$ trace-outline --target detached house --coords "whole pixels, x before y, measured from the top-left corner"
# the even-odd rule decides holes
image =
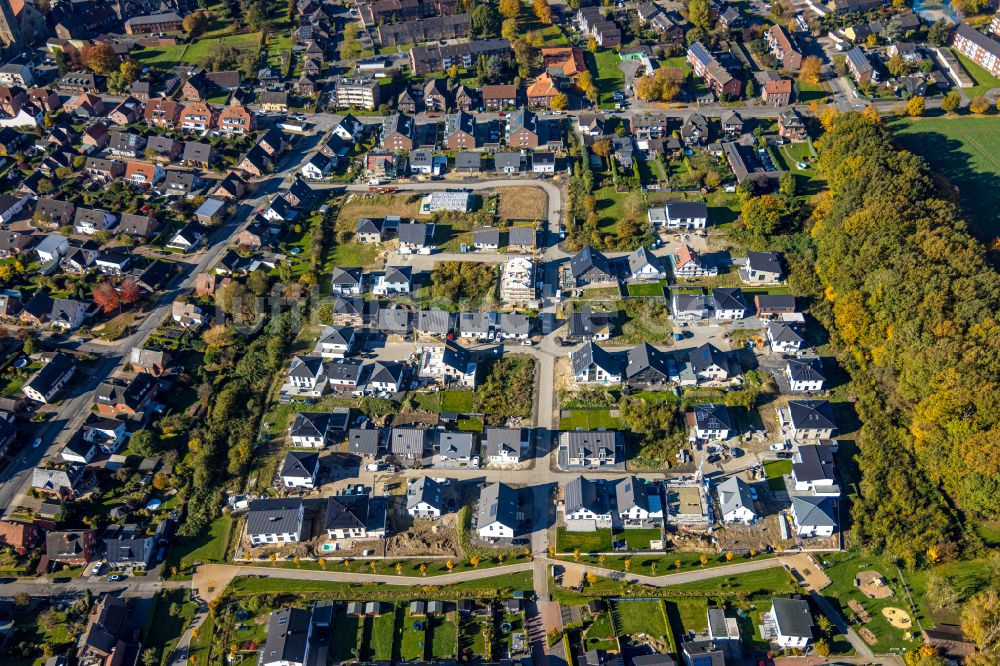
[[[406,509],[408,514],[413,517],[422,517],[434,519],[441,517],[444,507],[444,494],[445,486],[434,478],[423,476],[408,484],[406,498]]]
[[[304,513],[304,505],[301,499],[261,499],[250,503],[246,521],[246,532],[251,545],[255,547],[281,543],[297,543],[302,540],[302,532]]]
[[[518,526],[518,506],[517,491],[503,483],[493,483],[484,487],[480,493],[479,504],[477,512],[477,528],[480,538],[489,539],[512,538],[516,535]]]
[[[819,359],[811,359],[803,360],[791,359],[787,361],[784,375],[788,379],[791,391],[796,392],[807,392],[823,390],[825,379],[822,373],[822,365]]]
[[[310,489],[314,488],[319,469],[319,456],[316,452],[287,451],[279,474],[284,488],[295,488]]]
[[[484,432],[484,440],[487,464],[515,464],[521,462],[529,447],[530,432],[529,428],[505,428],[487,427]]]
[[[736,476],[731,476],[718,484],[717,489],[720,510],[724,523],[736,523],[751,524],[757,519],[757,513],[749,487],[743,480]]]
[[[623,363],[619,356],[605,350],[593,342],[588,342],[581,348],[569,354],[574,380],[578,383],[591,383],[616,384],[622,382]]]
[[[711,381],[725,381],[732,375],[728,355],[709,343],[705,343],[689,353],[689,360],[692,371],[698,380]]]
[[[570,269],[576,286],[586,286],[614,282],[616,278],[611,269],[610,263],[604,255],[587,245],[570,260]]]
[[[702,404],[694,406],[692,412],[688,412],[688,422],[693,428],[695,439],[700,441],[723,440],[729,439],[733,431],[732,420],[725,404]]]

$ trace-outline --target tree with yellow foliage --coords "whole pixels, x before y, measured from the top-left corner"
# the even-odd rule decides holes
[[[799,81],[814,84],[818,84],[821,79],[821,75],[822,61],[816,56],[808,56],[802,60],[799,72]]]

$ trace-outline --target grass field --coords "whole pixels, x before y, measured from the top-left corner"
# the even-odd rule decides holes
[[[496,189],[499,196],[499,217],[504,220],[545,220],[547,216],[547,193],[539,187],[504,187]]]
[[[614,609],[620,633],[629,635],[644,634],[660,639],[666,636],[666,629],[658,602],[652,601],[633,601],[631,602],[615,602]]]
[[[560,430],[573,430],[579,428],[588,430],[598,428],[619,429],[621,425],[620,420],[617,416],[612,416],[609,409],[576,409],[563,412],[564,416],[560,417]]]
[[[188,539],[179,538],[168,553],[166,571],[175,566],[181,569],[181,562],[188,566],[196,562],[209,562],[220,563],[224,561],[233,519],[230,514],[224,514],[213,521],[207,533]]]
[[[612,531],[608,529],[599,529],[592,532],[570,532],[560,527],[557,531],[557,552],[569,553],[573,552],[575,548],[579,548],[581,552],[603,552],[611,550],[612,542]]]
[[[375,661],[390,661],[393,657],[393,648],[395,641],[396,633],[395,610],[369,620],[371,624],[370,641],[363,649],[367,648],[370,655]]]
[[[1000,88],[1000,78],[994,77],[986,70],[969,59],[965,56],[954,49],[951,49],[969,75],[976,82],[973,87],[962,89],[964,93],[971,98],[983,95],[993,88]]]
[[[903,147],[924,157],[935,171],[947,177],[959,192],[959,199],[973,232],[986,243],[1000,234],[1000,220],[995,213],[1000,207],[1000,117],[940,117],[935,118],[907,118],[894,121],[890,124]]]
[[[436,616],[429,620],[428,633],[432,658],[437,660],[455,659],[457,651],[457,639],[456,626],[450,618],[452,613],[446,617]]]
[[[828,96],[828,92],[821,83],[812,83],[799,80],[799,93],[797,103],[807,103],[816,100],[820,100]]]
[[[624,76],[620,68],[620,57],[613,51],[600,51],[595,54],[585,52],[588,67],[591,71],[594,81],[599,93],[598,103],[601,108],[611,109],[615,108],[614,91],[624,90]]]
[[[198,64],[224,45],[240,51],[249,50],[259,50],[261,32],[205,38],[186,44],[138,49],[132,53],[132,57],[146,65],[155,65],[165,69],[169,69],[183,63]]]
[[[764,469],[766,474],[768,487],[772,490],[782,491],[786,489],[783,476],[792,472],[792,464],[791,460],[777,460],[765,463]]]
[[[424,660],[425,656],[426,626],[426,618],[414,616],[407,614],[403,622],[400,649],[400,655],[403,660],[411,661]],[[417,626],[419,622],[419,630]]]
[[[655,282],[637,284],[628,284],[628,293],[633,296],[654,297],[658,297],[662,296],[662,289],[666,281],[657,281]]]

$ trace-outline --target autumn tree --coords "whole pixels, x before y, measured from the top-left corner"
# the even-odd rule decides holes
[[[708,0],[690,0],[687,7],[688,19],[692,25],[706,32],[710,31],[712,27],[711,22],[709,4]]]
[[[516,19],[520,13],[521,7],[520,0],[500,0],[499,5],[499,11],[502,16],[509,19]]]
[[[565,110],[568,106],[568,99],[566,95],[562,93],[560,93],[553,97],[550,103],[552,109],[557,110]]]
[[[780,197],[773,195],[765,195],[757,197],[751,197],[743,203],[741,214],[743,226],[750,235],[758,239],[763,240],[774,234],[779,228],[786,210],[785,201]]]
[[[988,589],[970,598],[962,612],[961,623],[962,628],[967,637],[976,643],[980,650],[989,651],[995,651],[1000,650],[1000,593],[995,589]]]
[[[83,47],[80,52],[83,63],[91,70],[96,73],[103,75],[107,75],[119,68],[119,60],[111,45],[101,42],[100,43],[88,44]]]
[[[547,0],[533,0],[533,11],[540,22],[547,25],[551,25],[553,22],[553,12]]]
[[[93,300],[105,313],[109,313],[120,307],[121,301],[121,297],[114,285],[107,281],[102,281],[93,288]]]
[[[818,56],[808,56],[802,60],[799,72],[799,80],[807,83],[816,84],[820,83],[821,75],[822,62]]]
[[[670,101],[676,98],[680,91],[679,83],[672,79],[667,68],[662,68],[657,70],[651,75],[642,76],[636,86],[636,96],[643,101]]]
[[[501,36],[513,42],[518,36],[518,24],[517,19],[509,18],[503,21],[501,29]]]
[[[131,277],[126,277],[119,286],[119,290],[122,303],[127,305],[139,301],[143,293],[141,288]]]
[[[209,26],[209,16],[206,11],[202,10],[193,12],[184,17],[182,24],[183,29],[190,37],[194,38],[205,32]]]
[[[891,75],[898,78],[906,76],[913,71],[913,65],[905,60],[897,51],[889,59],[886,65],[888,70]]]
[[[603,139],[595,142],[591,147],[593,153],[604,159],[608,159],[612,152],[612,145],[610,139]]]
[[[970,103],[968,108],[971,113],[978,114],[984,114],[988,112],[990,108],[990,103],[984,96],[976,96]]]
[[[944,97],[941,102],[941,109],[946,113],[954,113],[959,107],[961,103],[961,94],[956,90],[950,90]]]
[[[906,111],[909,116],[914,117],[923,115],[925,108],[925,99],[921,96],[912,96],[907,102],[906,107]]]

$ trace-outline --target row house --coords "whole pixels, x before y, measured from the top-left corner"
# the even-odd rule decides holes
[[[382,46],[392,46],[404,44],[417,44],[434,41],[467,38],[470,33],[470,19],[468,14],[461,13],[392,24],[386,23],[378,25],[377,32],[378,39]]]
[[[145,122],[151,126],[156,127],[172,129],[176,128],[179,122],[183,112],[183,107],[180,103],[164,99],[155,99],[147,102],[144,114]]]
[[[726,96],[733,98],[738,98],[742,87],[740,80],[733,77],[718,61],[701,42],[696,42],[688,47],[687,60],[692,66],[696,75],[701,76],[718,97]]]
[[[622,32],[614,22],[605,17],[602,7],[592,6],[582,8],[578,10],[576,17],[582,31],[595,39],[602,48],[612,48],[621,44]]]
[[[480,57],[496,57],[502,60],[509,60],[513,54],[509,40],[505,38],[475,40],[467,43],[447,44],[439,44],[415,46],[410,49],[411,70],[416,75],[425,75],[429,73],[445,71],[453,65],[468,69],[474,66]]]
[[[783,27],[779,25],[772,25],[767,34],[768,45],[771,52],[781,64],[781,68],[792,71],[798,71],[802,65],[803,56],[797,47],[788,31]]]
[[[181,124],[181,129],[188,131],[193,131],[202,132],[214,127],[216,119],[215,112],[206,104],[202,102],[188,103],[183,108],[180,120]]]

